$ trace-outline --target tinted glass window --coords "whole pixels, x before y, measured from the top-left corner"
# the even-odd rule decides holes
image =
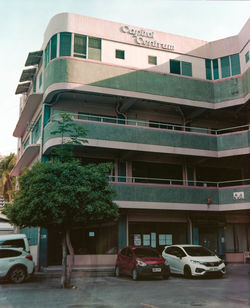
[[[100,61],[101,59],[101,39],[93,37],[89,37],[88,40],[88,58],[91,59]]]
[[[208,80],[212,80],[212,76],[211,65],[211,60],[207,59],[205,60],[206,74],[206,79]]]
[[[180,61],[172,60],[170,60],[170,73],[180,74],[181,70],[180,69]]]
[[[192,63],[188,62],[183,62],[185,61],[181,62],[182,68],[182,75],[188,76],[192,76]]]
[[[148,56],[148,64],[157,65],[157,57],[155,56]]]
[[[240,61],[239,54],[234,54],[236,55],[232,55],[230,56],[231,66],[232,74],[233,76],[241,73],[240,65]]]
[[[245,62],[248,63],[250,57],[249,56],[249,50],[245,55]]]
[[[136,256],[141,258],[146,257],[158,257],[160,256],[158,252],[152,249],[141,248],[137,248],[133,250],[135,251],[134,252]]]
[[[24,240],[22,239],[14,239],[12,240],[4,240],[0,241],[0,246],[6,246],[10,247],[21,248],[25,249],[25,247]]]
[[[17,251],[5,249],[0,249],[0,258],[6,258],[19,256],[23,253],[21,251]]]
[[[55,34],[51,39],[51,59],[52,59],[56,58],[57,54],[57,34]]]
[[[121,59],[125,59],[125,51],[123,50],[116,50],[115,53],[115,57]]]
[[[186,256],[186,255],[182,249],[177,247],[175,249],[175,255],[182,256],[182,257]]]
[[[188,255],[193,256],[214,256],[215,254],[206,248],[202,247],[184,247],[184,249]]]
[[[86,36],[75,34],[74,39],[74,56],[77,57],[86,58]]]
[[[218,59],[214,59],[213,62],[213,68],[214,80],[219,79],[219,75],[218,64]]]
[[[71,54],[71,33],[65,32],[61,33],[60,34],[60,56],[70,56]]]
[[[165,253],[173,255],[171,254],[174,254],[174,248],[173,247],[169,247],[165,249]]]
[[[222,57],[221,60],[221,64],[222,78],[229,77],[230,75],[230,67],[229,56],[225,57]]]

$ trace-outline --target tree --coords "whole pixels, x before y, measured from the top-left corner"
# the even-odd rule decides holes
[[[22,227],[26,227],[37,226],[47,228],[56,228],[62,232],[63,236],[62,244],[63,256],[63,268],[61,282],[61,287],[68,287],[70,283],[70,270],[67,274],[67,261],[66,243],[68,240],[68,247],[70,247],[70,232],[75,226],[93,223],[101,223],[107,221],[118,219],[119,215],[118,206],[113,202],[114,192],[109,184],[107,174],[112,166],[111,164],[87,165],[82,167],[77,161],[66,162],[54,161],[38,162],[31,169],[26,171],[19,179],[19,190],[16,194],[13,204],[6,206],[5,212],[10,222]]]
[[[13,152],[7,156],[4,156],[0,157],[0,193],[3,197],[6,202],[11,202],[14,193],[15,187],[15,179],[9,175],[12,169],[13,169],[16,163],[16,156]]]
[[[87,130],[81,125],[78,125],[72,118],[72,114],[64,112],[59,112],[59,118],[52,121],[57,123],[58,128],[51,132],[51,135],[56,135],[61,138],[61,142],[60,146],[53,149],[52,154],[53,158],[62,162],[66,162],[74,160],[73,151],[75,145],[81,145],[88,142],[85,138],[87,134]]]

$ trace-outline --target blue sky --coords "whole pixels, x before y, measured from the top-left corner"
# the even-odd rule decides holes
[[[29,52],[39,50],[42,44],[44,32],[49,21],[54,15],[63,12],[68,12],[105,19],[145,28],[211,41],[238,34],[249,17],[250,7],[250,1],[243,1],[175,0],[171,1],[166,0],[57,0],[0,0],[0,27],[1,31],[0,40],[1,49],[0,66],[0,89],[1,93],[0,108],[0,155],[7,155],[12,152],[16,152],[18,139],[12,136],[18,119],[19,101],[20,95],[14,94],[27,57]]]

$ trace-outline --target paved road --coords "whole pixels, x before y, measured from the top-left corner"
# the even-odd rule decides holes
[[[234,308],[249,307],[250,301],[250,265],[235,265],[229,267],[227,275],[222,279],[194,279],[188,280],[176,276],[172,277],[168,280],[152,279],[145,279],[138,281],[133,281],[128,277],[114,278],[116,277],[90,277],[76,278],[72,281],[76,288],[72,289],[61,289],[59,286],[59,279],[55,278],[35,277],[30,281],[20,285],[15,285],[5,282],[0,284],[0,308],[58,308],[124,308],[160,308],[211,307]]]

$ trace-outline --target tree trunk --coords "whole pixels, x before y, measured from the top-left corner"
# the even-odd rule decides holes
[[[67,229],[66,234],[66,241],[70,256],[69,255],[69,260],[67,274],[67,283],[69,287],[70,285],[71,279],[71,275],[74,263],[74,250],[71,243],[70,235],[70,231],[71,230]]]
[[[67,254],[66,237],[66,232],[63,232],[62,239],[62,267],[61,282],[61,286],[62,288],[66,288],[67,286]]]

